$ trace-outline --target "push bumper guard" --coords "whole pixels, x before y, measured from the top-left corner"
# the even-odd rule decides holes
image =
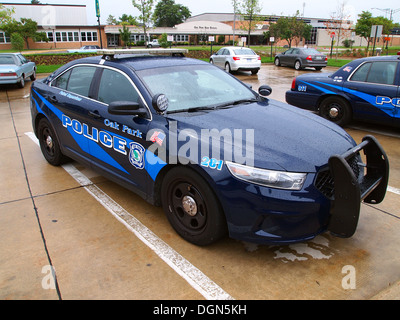
[[[389,161],[385,152],[377,140],[372,136],[367,136],[363,138],[362,143],[340,156],[335,155],[330,158],[329,163],[331,174],[334,180],[334,198],[331,205],[331,214],[328,229],[333,235],[344,238],[348,238],[354,235],[358,224],[361,202],[376,204],[380,203],[384,200],[388,183],[389,175]],[[353,157],[356,157],[362,149],[366,157],[366,165],[361,165],[366,168],[364,175],[360,174],[361,177],[357,177],[347,161]]]

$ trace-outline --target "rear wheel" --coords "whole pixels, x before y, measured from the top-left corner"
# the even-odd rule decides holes
[[[25,76],[26,75],[22,74],[20,79],[18,83],[18,87],[20,88],[24,88],[25,86]]]
[[[301,68],[301,62],[298,60],[297,59],[294,65],[294,68],[297,70],[301,70],[302,66]]]
[[[227,73],[231,73],[231,68],[229,63],[226,63],[225,66],[225,70]]]
[[[227,228],[225,218],[220,205],[215,195],[205,180],[194,171],[187,168],[177,167],[168,172],[163,181],[161,191],[162,207],[171,225],[180,236],[191,243],[202,246],[212,244],[221,238],[226,235]]]
[[[352,117],[352,112],[350,106],[347,101],[342,98],[338,97],[328,97],[321,102],[320,107],[320,116],[337,124],[337,125],[344,126],[350,122]]]

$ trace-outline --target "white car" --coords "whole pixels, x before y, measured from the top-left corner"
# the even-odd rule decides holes
[[[223,68],[228,72],[239,71],[250,71],[254,74],[257,74],[261,67],[261,57],[255,53],[252,49],[245,47],[224,47],[210,57],[210,63],[219,66]]]
[[[5,84],[17,84],[22,89],[25,85],[25,80],[29,77],[31,81],[35,81],[36,77],[36,64],[26,59],[22,54],[18,53],[0,53],[0,85]]]
[[[147,43],[147,48],[159,48],[160,46],[160,45],[157,39],[155,39]]]
[[[100,47],[96,45],[86,45],[88,46],[84,46],[79,49],[72,49],[68,50],[68,53],[96,53],[98,49],[99,51],[100,49]]]

